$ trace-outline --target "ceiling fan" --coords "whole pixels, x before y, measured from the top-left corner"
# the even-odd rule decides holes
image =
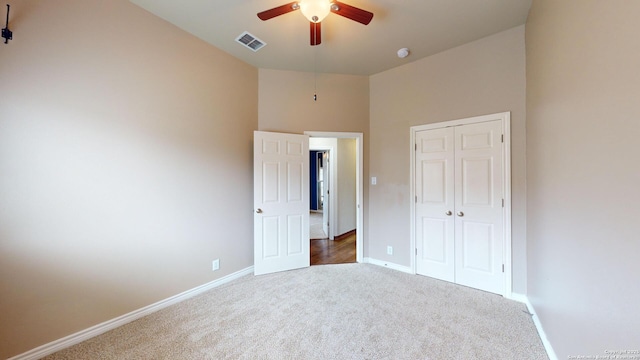
[[[310,46],[321,45],[321,21],[331,12],[342,16],[365,25],[368,25],[372,19],[374,14],[368,11],[357,8],[337,1],[325,0],[300,0],[283,5],[258,13],[257,16],[264,21],[299,9],[310,22]]]

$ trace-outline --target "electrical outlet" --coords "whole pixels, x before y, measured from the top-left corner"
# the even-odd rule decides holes
[[[393,247],[391,246],[387,246],[387,254],[389,255],[393,255]]]
[[[212,271],[216,271],[219,270],[220,266],[219,259],[215,259],[214,261],[213,259],[212,266]]]

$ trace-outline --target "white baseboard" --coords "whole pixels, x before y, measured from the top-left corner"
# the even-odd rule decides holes
[[[505,297],[511,300],[512,300],[526,304],[528,303],[528,299],[526,295],[517,293],[511,293],[510,295],[506,296]]]
[[[550,360],[558,360],[554,350],[548,340],[534,307],[530,302],[527,296],[522,294],[512,293],[510,299],[523,303],[527,306],[528,311],[532,314],[532,319],[540,337],[544,347]]]
[[[415,274],[410,267],[408,267],[389,262],[379,260],[366,257],[368,258],[364,258],[364,262],[379,266],[385,267],[410,274]]]
[[[160,310],[205,292],[209,290],[239,278],[253,273],[255,267],[251,266],[226,276],[194,288],[129,313],[102,323],[81,331],[38,347],[26,352],[7,359],[8,360],[36,360],[104,333]]]

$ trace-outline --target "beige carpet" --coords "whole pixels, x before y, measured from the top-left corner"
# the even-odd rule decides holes
[[[421,276],[407,274],[368,264],[341,264],[320,266],[257,277],[250,275],[173,306],[52,355],[45,359],[331,359],[548,359],[525,305],[498,296]]]
[[[325,239],[329,238],[323,229],[323,213],[314,212],[310,212],[310,218],[309,222],[310,226],[310,239]]]

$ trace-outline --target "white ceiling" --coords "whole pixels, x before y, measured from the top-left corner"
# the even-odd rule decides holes
[[[322,44],[314,47],[309,45],[309,22],[298,10],[266,21],[259,20],[257,13],[289,2],[294,0],[129,0],[148,11],[189,32],[222,50],[258,68],[360,75],[371,75],[481,38],[525,23],[532,0],[343,0],[342,2],[374,13],[373,21],[366,26],[335,14],[330,14],[322,22]],[[268,44],[257,52],[253,52],[234,40],[245,30]],[[411,55],[402,60],[396,56],[397,50],[404,47],[410,48]]]

